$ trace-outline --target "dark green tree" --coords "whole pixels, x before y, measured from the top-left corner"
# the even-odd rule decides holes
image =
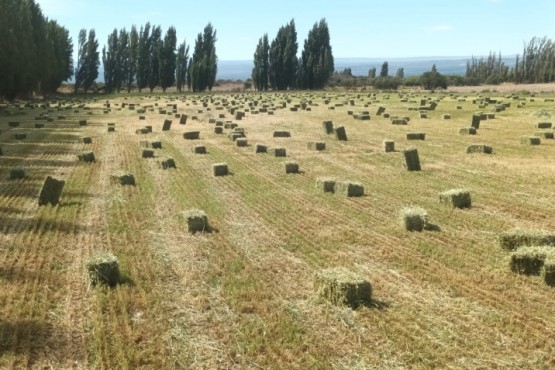
[[[210,23],[208,23],[203,32],[198,34],[195,42],[195,46],[192,58],[189,64],[188,71],[188,84],[194,92],[206,91],[206,89],[211,90],[215,82],[217,71],[217,63],[218,61],[215,48],[216,36],[216,31]]]
[[[187,74],[189,57],[189,47],[184,40],[183,43],[179,45],[177,53],[176,64],[176,86],[178,92],[182,92],[185,86],[187,78]]]
[[[42,80],[42,90],[47,93],[54,93],[61,86],[62,82],[69,80],[73,73],[73,45],[68,30],[58,25],[56,21],[50,20],[47,25],[46,41],[48,48],[52,54],[49,58],[51,62],[50,66]]]
[[[112,33],[108,37],[107,46],[104,46],[102,52],[102,56],[104,71],[105,91],[109,93],[113,92],[116,88],[116,82],[117,76],[119,72],[118,57],[117,55],[118,51],[118,33],[115,28]]]
[[[275,90],[284,90],[295,87],[297,79],[298,64],[297,55],[298,46],[297,41],[297,35],[294,20],[285,26],[280,27],[275,39],[272,41],[269,56],[269,74],[271,87]]]
[[[151,25],[147,22],[144,27],[142,25],[140,30],[138,42],[137,61],[136,78],[137,82],[137,86],[140,93],[142,89],[148,86],[150,63],[150,40],[151,42],[150,33]]]
[[[397,70],[396,75],[397,78],[402,80],[403,78],[404,80],[404,69],[403,67],[399,67]]]
[[[96,38],[95,30],[91,29],[88,34],[88,38],[86,44],[86,54],[84,62],[82,66],[84,71],[83,87],[86,93],[92,86],[95,82],[98,76],[98,70],[100,62],[99,57],[98,46],[98,42]]]
[[[167,88],[175,84],[176,76],[176,46],[177,42],[176,31],[174,27],[170,27],[167,31],[165,35],[160,54],[160,85],[165,93]]]
[[[268,90],[269,86],[269,49],[270,51],[268,36],[269,35],[265,34],[260,39],[254,54],[254,66],[252,72],[252,79],[254,83],[255,89],[259,91],[264,91]]]
[[[118,73],[115,79],[115,87],[118,94],[124,84],[126,85],[128,77],[130,73],[129,69],[131,68],[130,55],[130,36],[125,28],[119,31],[118,42],[117,62],[118,68]]]
[[[154,26],[152,30],[150,37],[150,50],[149,57],[148,80],[148,86],[152,94],[154,88],[160,84],[160,63],[162,47],[163,43],[162,38],[162,31],[160,26]]]
[[[139,36],[135,25],[133,25],[129,33],[129,44],[128,49],[126,53],[126,60],[125,62],[127,66],[125,68],[126,73],[124,77],[124,83],[127,89],[128,93],[131,92],[132,86],[134,81],[135,81],[137,70]]]
[[[370,79],[376,78],[376,74],[377,70],[376,67],[373,67],[369,69],[368,73],[368,77],[372,78]]]
[[[422,87],[427,90],[434,90],[440,88],[447,89],[447,78],[438,72],[435,64],[433,64],[431,71],[423,73],[420,77],[420,82]]]
[[[381,65],[380,77],[387,77],[389,75],[388,68],[388,62],[386,61]]]
[[[330,43],[330,38],[328,26],[325,19],[321,19],[319,23],[315,23],[313,27],[309,32],[308,37],[305,41],[299,70],[301,75],[299,79],[300,87],[310,89],[320,89],[324,87],[334,71],[334,60]]]
[[[81,29],[78,35],[78,43],[77,60],[77,64],[75,70],[75,78],[74,91],[76,92],[83,85],[84,77],[84,68],[82,67],[85,62],[86,56],[86,46],[87,34],[86,29]]]

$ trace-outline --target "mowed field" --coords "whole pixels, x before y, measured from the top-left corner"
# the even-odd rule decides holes
[[[541,139],[541,146],[521,145],[521,138],[537,132],[537,122],[552,122],[555,111],[554,95],[379,93],[292,93],[189,95],[119,95],[90,100],[67,99],[32,108],[8,106],[0,110],[0,328],[0,368],[187,369],[523,369],[544,369],[555,367],[555,288],[545,285],[541,277],[516,275],[509,268],[509,253],[499,246],[498,235],[513,228],[555,230],[555,140]],[[322,301],[313,291],[316,271],[341,266],[370,280],[373,289],[372,304],[354,310]],[[90,286],[86,268],[87,259],[103,251],[112,251],[119,259],[124,282],[116,287]],[[422,206],[440,231],[406,232],[398,214],[406,206]],[[349,198],[319,191],[315,183],[320,176],[363,183],[365,196]],[[47,175],[66,180],[59,206],[38,206],[37,195]],[[469,127],[474,111],[494,113],[496,104],[478,107],[486,96],[511,105],[492,119],[482,120],[477,135],[459,135],[459,128]],[[471,192],[473,207],[461,211],[439,203],[439,192],[461,187]],[[234,122],[246,131],[249,147],[237,147],[225,134],[215,134],[213,120]],[[189,234],[182,213],[194,207],[205,211],[213,232]],[[419,172],[406,171],[401,149],[417,147],[423,169]],[[111,185],[109,176],[121,170],[132,172],[137,186]],[[323,129],[325,119],[345,127],[349,141],[339,141]],[[141,158],[141,141],[158,139],[163,144],[152,159]],[[255,144],[286,148],[286,159],[255,152]],[[375,115],[380,105],[392,116],[409,117],[408,125],[392,125],[390,119]],[[439,102],[425,120],[417,112],[421,98]],[[479,143],[493,146],[493,154],[466,154],[466,146]],[[227,162],[231,175],[214,178],[212,164]],[[96,163],[78,162],[77,155],[86,149],[95,152]],[[284,162],[296,160],[302,173],[285,175]],[[164,170],[157,164],[162,157],[173,157],[177,168]],[[425,141],[407,141],[406,132],[426,132]],[[370,111],[371,120],[355,120],[348,112]],[[307,148],[310,141],[324,141],[327,149],[318,152]],[[25,178],[9,180],[11,169],[23,166]],[[394,139],[397,152],[384,153],[382,141]],[[200,131],[200,140],[184,140],[183,132]],[[172,110],[175,103],[177,114],[188,114],[187,124],[181,125]],[[275,130],[290,130],[291,138],[273,138]],[[230,111],[232,107],[245,112],[245,117],[238,121]],[[306,102],[310,110],[291,111],[289,107]],[[192,153],[195,145],[205,145],[208,154]],[[161,131],[165,119],[174,120],[170,131]],[[153,133],[136,134],[144,125],[152,125]],[[92,145],[79,142],[82,136],[91,136]],[[15,140],[15,133],[27,133],[25,140]],[[53,118],[51,122],[35,119],[42,114]],[[107,132],[107,123],[115,123],[115,132]],[[274,114],[258,111],[265,106]]]

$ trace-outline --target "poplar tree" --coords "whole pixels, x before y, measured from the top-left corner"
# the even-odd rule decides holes
[[[269,54],[269,75],[271,88],[277,90],[284,90],[295,87],[298,66],[297,53],[298,46],[297,41],[297,35],[294,20],[291,20],[290,23],[280,28],[274,40],[272,41]]]
[[[188,84],[193,91],[196,92],[205,91],[206,89],[211,90],[215,82],[217,71],[217,63],[218,61],[215,48],[216,36],[216,31],[210,23],[208,23],[203,32],[198,34],[195,42],[195,46],[192,58],[189,64],[188,71]]]
[[[268,36],[269,35],[265,34],[260,39],[254,54],[254,66],[252,72],[252,77],[254,84],[256,90],[260,91],[264,91],[268,90],[269,86],[269,49],[270,51]]]
[[[179,45],[177,53],[176,64],[176,86],[178,92],[182,92],[186,82],[187,78],[187,69],[189,57],[189,47],[184,40],[183,43]]]
[[[161,26],[157,26],[153,28],[150,37],[150,48],[149,59],[148,76],[147,80],[149,89],[152,94],[154,88],[160,84],[160,55],[163,43],[162,38]]]
[[[162,88],[163,92],[165,92],[167,88],[175,84],[176,76],[175,71],[176,73],[176,46],[177,40],[176,35],[176,31],[174,27],[170,27],[167,31],[163,42],[160,54],[160,85]]]
[[[150,47],[150,29],[151,27],[149,21],[143,26],[145,27],[141,26],[138,42],[137,61],[137,67],[136,74],[137,86],[140,93],[142,89],[148,86],[149,69]]]
[[[129,44],[126,61],[127,65],[125,69],[126,73],[124,77],[124,84],[126,85],[128,93],[131,92],[133,82],[135,81],[137,70],[138,50],[139,40],[139,36],[135,25],[133,25],[129,33]]]
[[[334,60],[330,43],[329,29],[325,19],[321,19],[319,23],[315,23],[313,27],[309,32],[308,37],[304,43],[304,48],[299,66],[299,71],[301,75],[299,77],[300,87],[310,89],[322,89],[334,72]]]

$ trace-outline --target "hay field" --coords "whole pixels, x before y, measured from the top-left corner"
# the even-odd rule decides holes
[[[69,99],[31,107],[10,106],[0,109],[0,340],[0,368],[191,369],[369,369],[552,368],[555,364],[555,288],[545,284],[541,277],[514,274],[509,267],[509,253],[498,245],[498,235],[513,228],[555,230],[555,140],[542,138],[539,146],[521,144],[521,137],[537,133],[536,123],[554,120],[555,108],[551,95],[510,95],[293,92],[289,93],[192,95],[122,95],[93,100]],[[324,269],[341,267],[368,279],[372,286],[372,303],[353,309],[324,302],[314,294],[315,274]],[[88,259],[108,250],[119,258],[122,281],[117,287],[90,286],[86,268]],[[66,180],[60,205],[38,207],[37,195],[47,175]],[[318,177],[363,184],[363,197],[344,197],[317,189]],[[404,207],[421,207],[434,227],[420,232],[406,231],[398,217]],[[472,197],[472,208],[456,209],[440,203],[438,194],[453,189],[467,189]],[[195,208],[205,211],[212,232],[189,234],[182,212]],[[244,129],[249,146],[239,148],[226,134],[214,134],[215,121],[229,121]],[[482,121],[476,135],[459,135],[459,129],[470,127],[473,112],[491,113],[503,102],[511,106]],[[406,171],[402,149],[417,147],[423,171]],[[136,186],[112,184],[109,177],[119,171],[133,173]],[[323,120],[346,128],[347,142],[325,133]],[[154,158],[142,158],[141,140],[161,141]],[[286,149],[286,158],[254,152],[257,144]],[[392,125],[390,119],[375,115],[381,105],[390,116],[409,117],[408,125]],[[422,98],[439,104],[424,120],[417,111]],[[465,153],[471,143],[492,146],[493,154]],[[227,163],[230,175],[213,177],[213,164]],[[77,157],[82,151],[94,151],[95,163],[78,162]],[[161,169],[158,162],[165,157],[173,158],[177,168]],[[285,174],[286,161],[299,163],[299,173]],[[11,169],[23,167],[25,178],[9,180]],[[409,132],[425,132],[425,140],[407,141]],[[370,112],[371,120],[355,120],[349,113]],[[307,149],[308,142],[325,142],[325,151]],[[384,140],[394,140],[396,151],[386,153],[382,145]],[[200,131],[200,140],[184,140],[184,132]],[[236,121],[232,108],[245,112],[245,117]],[[164,119],[173,120],[170,131],[162,131]],[[289,131],[292,137],[274,137],[274,131]],[[206,154],[195,154],[194,146],[205,145]],[[146,126],[152,126],[152,133],[136,133]],[[82,136],[92,137],[91,145],[80,142]],[[184,126],[176,115],[189,115]],[[27,133],[24,140],[15,140],[16,133]],[[115,132],[108,132],[108,123],[115,123]]]

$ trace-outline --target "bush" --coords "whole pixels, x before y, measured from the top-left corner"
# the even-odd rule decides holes
[[[403,84],[405,86],[412,87],[419,86],[421,85],[420,78],[420,76],[410,76],[405,78],[404,77]]]
[[[396,77],[385,76],[383,77],[379,77],[374,80],[373,84],[374,88],[382,90],[397,90],[400,85],[402,84],[402,80]]]
[[[447,82],[447,78],[436,71],[427,72],[423,73],[420,77],[421,85],[424,89],[429,90],[434,90],[440,88],[446,89],[448,85]]]

